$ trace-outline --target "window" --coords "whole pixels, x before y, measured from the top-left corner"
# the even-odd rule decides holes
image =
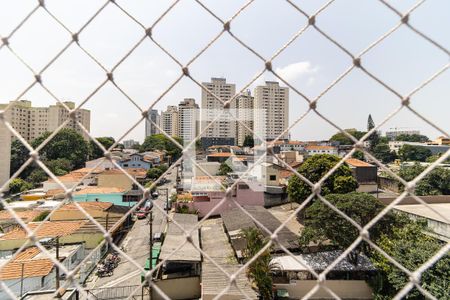
[[[275,181],[276,179],[276,175],[270,175],[269,179],[272,181]]]

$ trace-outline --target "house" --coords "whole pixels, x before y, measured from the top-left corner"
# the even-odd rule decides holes
[[[103,157],[100,157],[100,158],[88,161],[85,163],[85,167],[88,168],[96,168],[102,170],[114,169],[117,168],[112,161]],[[112,160],[116,162],[117,163],[120,161],[121,157],[119,156],[112,156]]]
[[[212,153],[207,155],[207,161],[210,162],[217,162],[222,163],[229,159],[230,157],[234,156],[234,154],[230,152],[219,152],[215,153]]]
[[[280,152],[285,151],[290,151],[303,152],[305,149],[305,143],[300,141],[286,141],[282,140],[284,141],[277,141],[274,143],[274,147],[278,147]]]
[[[299,299],[305,297],[317,284],[317,280],[310,270],[321,273],[343,253],[339,250],[306,254],[295,255],[295,258],[289,255],[277,256],[272,259],[271,263],[277,267],[273,276],[273,283],[275,287],[276,293],[282,293],[286,297],[293,299]],[[373,299],[372,290],[365,281],[376,273],[376,269],[365,255],[359,254],[356,265],[350,263],[346,257],[338,263],[332,270],[328,272],[326,280],[313,295],[309,295],[308,299],[336,299],[323,287],[327,287],[342,299]]]
[[[288,151],[284,150],[277,154],[277,155],[282,161],[290,165],[294,163],[299,163],[303,162],[303,155],[299,154],[299,152],[295,151]]]
[[[173,217],[174,222],[169,222],[166,236],[163,243],[159,257],[159,262],[162,262],[162,266],[158,270],[158,276],[152,283],[162,290],[170,299],[199,299],[201,296],[201,287],[200,280],[202,259],[200,253],[196,248],[200,248],[199,235],[199,230],[195,229],[191,235],[192,243],[186,242],[186,238],[184,231],[189,232],[197,227],[198,219],[197,215],[175,213]],[[151,299],[165,299],[153,288]]]
[[[94,219],[107,230],[111,229],[114,225],[113,235],[125,223],[131,221],[127,219],[122,220],[122,217],[126,214],[130,207],[120,206],[110,202],[79,202],[78,205],[82,207],[86,212],[90,216]],[[83,221],[81,220],[89,221],[88,217],[81,211],[78,208],[74,203],[69,203],[62,206],[53,212],[50,217],[50,221]]]
[[[395,151],[397,153],[404,145],[408,145],[422,147],[426,149],[430,150],[433,155],[438,154],[446,153],[450,148],[450,144],[446,144],[445,139],[443,139],[441,144],[427,143],[414,142],[400,141],[389,141],[388,145],[391,151]]]
[[[55,266],[53,262],[47,255],[43,253],[36,247],[30,247],[21,252],[13,260],[4,259],[0,260],[0,279],[11,291],[17,295],[21,295],[21,288],[23,292],[27,291],[39,290],[47,288],[54,288],[55,284]],[[85,250],[83,244],[76,244],[74,245],[62,246],[58,248],[59,254],[59,258],[62,264],[69,270],[73,270],[82,260],[85,256]],[[8,298],[7,293],[0,288],[0,299]],[[52,256],[56,256],[56,250],[54,247],[48,250]]]
[[[180,206],[186,206],[192,211],[197,211],[199,217],[202,217],[214,210],[212,214],[214,216],[222,213],[239,205],[254,206],[264,206],[264,186],[260,183],[256,181],[244,180],[239,181],[232,190],[231,194],[227,196],[225,192],[217,183],[212,180],[204,179],[202,185],[194,184],[188,193],[179,195],[177,205]],[[224,196],[226,198],[223,202]]]
[[[129,176],[127,176],[121,169],[116,169],[106,170],[98,175],[98,184],[97,182],[98,187],[114,187],[122,189],[126,191],[134,189],[134,182],[128,177],[130,176],[138,182],[142,184],[145,179],[147,170],[142,168],[126,168],[124,172],[127,172]]]
[[[16,226],[20,226],[15,217],[6,210],[2,210],[4,211],[0,211],[0,233],[5,233],[10,231],[16,227]],[[31,222],[43,213],[44,213],[44,211],[36,210],[26,210],[24,211],[15,211],[15,213],[23,222],[27,224],[27,223]]]
[[[368,163],[354,158],[350,158],[345,161],[350,168],[354,177],[359,185],[357,192],[364,192],[368,193],[375,192],[378,190],[377,184],[378,180],[377,170],[378,170],[377,166]]]
[[[44,222],[32,222],[28,223],[28,228],[33,230],[40,226],[35,235],[39,239],[59,237],[59,241],[61,245],[79,243],[85,243],[85,247],[89,249],[95,248],[103,238],[103,233],[97,228],[92,227],[87,221],[46,221]],[[28,233],[21,227],[16,227],[16,228],[1,236],[0,237],[0,253],[12,253],[23,245],[26,244],[33,245],[28,238]]]
[[[306,152],[309,156],[317,154],[323,154],[338,155],[338,151],[336,147],[332,146],[324,145],[309,145],[305,147],[305,150]]]
[[[74,201],[79,202],[88,202],[86,201],[95,202],[108,202],[113,203],[116,205],[124,205],[123,201],[123,197],[125,193],[125,189],[116,187],[87,187],[77,191],[73,193],[72,197]]]
[[[96,184],[98,175],[102,173],[102,169],[82,168],[83,169],[78,169],[71,172],[65,175],[57,177],[59,181],[63,184],[65,188],[70,189],[77,186],[87,186]],[[62,187],[55,181],[51,177],[49,179],[43,182],[43,191],[48,192],[49,190],[62,189]]]
[[[121,160],[117,163],[123,168],[138,168],[147,170],[153,167],[153,161],[152,157],[139,153],[136,153],[131,155],[127,158]]]
[[[252,166],[252,165],[249,166],[251,174],[256,177],[259,182],[267,186],[279,186],[280,182],[279,183],[280,177],[280,171],[284,169],[284,168],[274,163],[265,161],[267,162],[262,162]]]

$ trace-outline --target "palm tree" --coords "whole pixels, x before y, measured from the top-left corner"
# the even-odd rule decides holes
[[[277,268],[275,264],[271,263],[270,247],[269,247],[254,260],[248,267],[246,271],[246,274],[249,280],[253,281],[257,286],[260,297],[265,300],[273,299],[272,286],[272,275]],[[246,247],[243,251],[243,256],[247,261],[256,256],[261,249],[268,243],[268,240],[263,237],[260,231],[255,227],[249,228],[241,229],[241,235],[246,241]]]

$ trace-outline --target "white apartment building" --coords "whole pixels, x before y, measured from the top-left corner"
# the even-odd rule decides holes
[[[274,140],[288,128],[289,124],[288,112],[289,108],[289,89],[286,87],[281,87],[278,82],[266,81],[265,86],[257,86],[254,91],[254,108],[256,113],[254,119],[255,122],[254,127],[256,132],[263,138],[267,140]],[[288,140],[289,134],[286,133],[280,138]],[[261,114],[261,110],[265,110],[265,114]]]
[[[33,107],[31,101],[23,100],[9,102],[10,106],[7,104],[0,104],[0,110],[7,109],[4,113],[4,117],[19,134],[28,142],[30,142],[46,132],[55,130],[69,118],[69,112],[59,103],[45,107]],[[0,158],[0,184],[4,182],[9,178],[10,166],[11,139],[16,138],[1,123],[0,128]],[[78,109],[76,116],[76,120],[70,120],[66,127],[71,128],[78,132],[87,140],[88,137],[75,121],[80,122],[90,132],[90,111],[85,109]],[[75,109],[75,103],[71,102],[63,102],[70,109]]]
[[[195,99],[191,98],[186,98],[178,104],[178,136],[183,139],[183,142],[186,143],[190,142],[195,139],[198,131],[197,125],[198,123],[198,118],[199,106],[195,103]]]
[[[18,132],[29,142],[35,139],[47,131],[51,132],[55,130],[64,122],[69,118],[69,112],[59,103],[57,103],[48,107],[32,107],[31,101],[23,100],[13,101],[11,106],[5,111],[5,117]],[[76,120],[70,120],[66,127],[73,129],[82,135],[86,140],[88,137],[78,125],[75,121],[79,121],[89,132],[90,130],[90,111],[85,109],[78,109],[76,116]],[[74,109],[76,104],[72,102],[63,102],[70,109]],[[8,104],[0,104],[0,109],[6,108]]]
[[[158,124],[156,125],[160,126],[160,116],[157,110],[155,109],[153,109],[149,111],[149,117],[150,118],[146,119],[145,126],[145,137],[160,133],[160,130],[154,125],[155,124]],[[151,121],[153,122],[150,122],[151,119]]]
[[[240,122],[237,122],[237,145],[243,146],[244,141],[246,136],[253,136],[254,122],[254,113],[253,109],[254,105],[254,99],[251,95],[250,91],[248,89],[246,92],[238,96],[236,100],[237,113],[237,117]]]
[[[172,105],[167,107],[167,110],[162,112],[160,122],[161,120],[161,126],[160,126],[163,131],[170,136],[178,136],[178,123],[179,115],[177,107]]]
[[[393,129],[395,130],[387,131],[386,130],[385,136],[390,140],[395,140],[398,136],[403,135],[412,135],[416,134],[419,135],[420,133],[420,131],[416,130],[403,130]]]
[[[210,126],[201,137],[214,138],[234,138],[236,144],[236,123],[233,118],[229,114],[225,114]],[[202,110],[201,119],[201,126],[202,130],[224,110],[223,104],[212,95],[203,89],[202,90],[202,101],[201,106]],[[211,78],[211,82],[203,82],[202,84],[212,93],[223,101],[229,101],[235,94],[236,89],[235,84],[227,83],[225,78]],[[236,101],[233,101],[227,109],[227,111],[235,116]]]

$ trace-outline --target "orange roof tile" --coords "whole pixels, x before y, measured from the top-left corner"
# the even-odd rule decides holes
[[[280,177],[283,178],[287,178],[293,175],[295,173],[289,170],[281,170],[279,174]]]
[[[42,213],[42,211],[32,210],[29,210],[25,211],[17,211],[15,212],[18,216],[21,219],[26,222],[30,222],[32,221],[38,216]],[[5,220],[9,220],[14,219],[14,218],[8,211],[4,210],[2,211],[0,211],[0,221]]]
[[[312,145],[310,145],[305,147],[306,150],[331,150],[336,149],[335,147],[331,146]]]
[[[124,193],[125,191],[125,189],[116,187],[88,187],[83,189],[82,189],[75,192],[74,195],[96,194],[103,194],[120,193]]]
[[[125,172],[133,176],[146,176],[147,170],[146,170],[142,168],[124,168]],[[118,169],[110,169],[108,170],[104,170],[106,171],[102,172],[102,175],[123,174],[124,174],[122,170]]]
[[[87,221],[47,221],[45,222],[32,222],[28,224],[29,229],[33,230],[41,224],[43,225],[37,230],[36,237],[39,238],[53,237],[69,235],[73,233],[82,227]],[[27,233],[22,227],[16,228],[11,231],[0,237],[0,241],[5,240],[27,239]]]
[[[229,157],[233,155],[232,153],[228,152],[218,152],[220,153],[215,153],[207,155],[210,157]]]
[[[34,260],[27,260],[19,261],[15,260],[4,265],[0,271],[0,280],[18,279],[22,277],[22,266],[23,268],[23,278],[32,277],[40,277],[48,275],[52,271],[54,264],[50,259],[36,259]]]
[[[90,201],[88,202],[78,202],[78,203],[83,209],[90,210],[100,210],[104,211],[109,209],[114,204],[110,202],[102,202]],[[56,211],[73,210],[78,210],[78,208],[74,203],[70,203],[63,206]]]
[[[366,162],[362,161],[358,159],[352,158],[348,158],[350,159],[346,159],[346,163],[352,166],[357,167],[365,167],[374,166]]]
[[[36,247],[30,247],[18,254],[14,260],[27,260],[32,258],[39,254],[41,251]]]

